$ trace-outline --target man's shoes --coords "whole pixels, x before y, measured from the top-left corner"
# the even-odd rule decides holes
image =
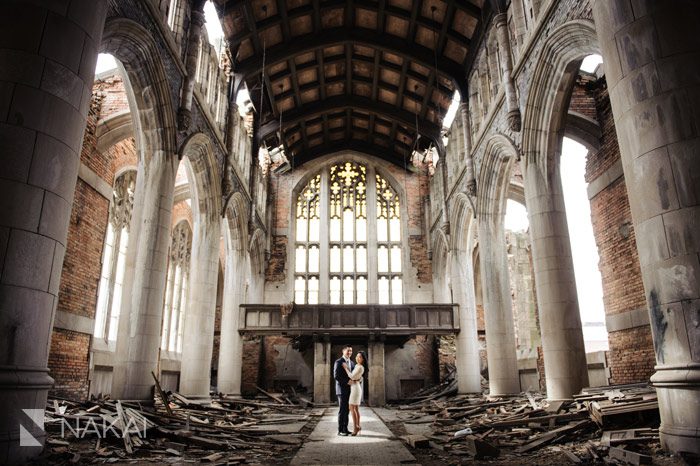
[[[347,436],[351,434],[348,432],[338,432],[338,435],[341,436]]]

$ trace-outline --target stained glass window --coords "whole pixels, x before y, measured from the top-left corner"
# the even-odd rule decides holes
[[[296,197],[295,216],[295,239],[293,256],[294,270],[294,302],[301,304],[317,304],[323,295],[324,302],[332,304],[367,304],[371,293],[376,293],[381,304],[402,304],[402,262],[400,204],[398,194],[384,177],[377,175],[365,165],[350,161],[340,163],[334,164],[311,179]],[[373,210],[368,211],[368,195],[374,204],[375,193],[377,211],[376,216]]]
[[[400,202],[398,194],[386,179],[377,173],[376,178],[377,202],[377,246],[378,300],[379,304],[401,304],[403,295],[402,274],[401,226],[400,215]]]
[[[330,271],[331,275],[330,304],[367,304],[367,286],[360,287],[359,282],[367,283],[367,190],[366,167],[351,161],[331,166],[329,186],[330,246]]]
[[[320,195],[321,175],[319,174],[310,180],[306,186],[297,197],[295,213],[295,275],[294,286],[296,303],[317,304],[319,299],[320,259]]]

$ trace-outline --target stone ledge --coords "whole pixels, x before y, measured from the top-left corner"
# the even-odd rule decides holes
[[[81,162],[79,168],[78,177],[105,198],[111,201],[113,193],[113,188],[96,173]]]
[[[606,316],[606,327],[608,332],[620,331],[643,326],[650,324],[648,313],[646,308],[640,308],[617,314],[609,315]]]
[[[92,334],[94,329],[94,319],[69,313],[61,310],[57,310],[55,315],[54,324],[54,328],[73,331],[88,334]]]
[[[588,200],[592,199],[603,190],[609,186],[615,181],[623,175],[623,170],[621,160],[619,160],[589,184],[587,190]]]

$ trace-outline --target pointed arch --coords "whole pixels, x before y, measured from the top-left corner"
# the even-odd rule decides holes
[[[227,204],[225,212],[227,231],[229,242],[231,248],[242,253],[248,249],[248,215],[246,202],[243,196],[239,191],[232,195]]]
[[[264,273],[265,253],[265,235],[262,229],[257,228],[252,235],[249,246],[249,251],[251,271],[253,275],[259,275]]]
[[[451,250],[468,251],[472,234],[472,230],[474,225],[473,218],[473,210],[470,202],[465,193],[458,193],[452,202],[452,210],[450,218],[451,232]]]
[[[485,152],[479,175],[479,195],[477,199],[477,214],[479,218],[483,219],[490,215],[498,217],[505,215],[505,205],[508,194],[512,164],[518,157],[518,150],[512,140],[501,134],[497,134],[489,139],[486,145]]]
[[[133,121],[138,127],[134,129],[141,139],[141,156],[147,160],[156,152],[163,151],[168,155],[176,154],[176,126],[172,95],[169,85],[169,80],[160,57],[160,53],[151,35],[144,27],[133,21],[125,18],[113,18],[106,21],[99,52],[111,54],[123,64],[129,81],[133,89],[137,108],[130,111],[138,113],[138,118]]]
[[[195,217],[200,217],[208,223],[213,224],[217,221],[222,210],[221,179],[219,166],[213,151],[211,138],[202,132],[193,134],[186,139],[180,151],[180,158],[187,158],[191,172],[190,181],[193,185],[192,191],[193,195]]]
[[[536,164],[543,173],[549,174],[553,173],[553,161],[560,152],[567,116],[567,109],[573,82],[580,66],[580,61],[588,55],[600,52],[594,25],[590,20],[576,20],[565,23],[553,31],[546,39],[536,63],[527,100],[523,123],[523,155],[526,164]]]

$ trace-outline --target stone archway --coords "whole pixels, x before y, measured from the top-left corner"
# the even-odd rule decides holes
[[[567,117],[568,103],[580,62],[585,56],[598,52],[597,40],[593,24],[588,21],[578,20],[566,23],[552,32],[543,45],[535,67],[527,102],[523,131],[523,171],[530,229],[545,367],[547,394],[550,399],[568,399],[589,383],[570,243],[559,168],[559,161]]]
[[[135,399],[146,399],[150,397],[152,382],[151,372],[157,369],[163,296],[165,287],[164,281],[170,237],[170,220],[172,211],[174,183],[177,170],[175,113],[168,79],[156,45],[150,33],[143,27],[128,19],[117,18],[106,21],[100,51],[111,54],[122,63],[132,87],[135,106],[130,111],[138,116],[132,120],[140,154],[131,230],[127,259],[127,270],[124,283],[124,293],[131,298],[122,301],[113,385],[113,396]]]

